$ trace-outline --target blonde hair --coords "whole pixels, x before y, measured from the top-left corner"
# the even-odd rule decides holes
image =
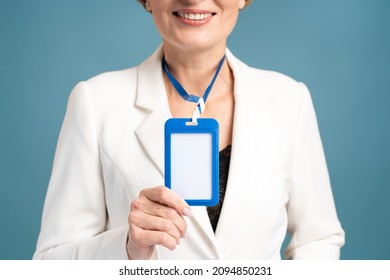
[[[146,10],[146,0],[136,0],[141,3]],[[246,2],[245,7],[244,8],[248,6],[253,0],[245,0]]]

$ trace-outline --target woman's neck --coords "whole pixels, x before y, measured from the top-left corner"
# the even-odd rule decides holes
[[[211,80],[215,72],[220,61],[224,55],[226,50],[226,45],[207,50],[194,52],[194,51],[174,48],[164,43],[164,56],[169,68],[169,70],[172,74],[188,92],[197,95],[202,96],[204,92]],[[227,62],[225,62],[219,75],[226,77],[230,77],[230,70]]]

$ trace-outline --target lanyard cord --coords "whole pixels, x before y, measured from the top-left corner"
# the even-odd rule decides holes
[[[192,118],[192,122],[197,125],[197,118],[199,118],[201,113],[205,110],[205,103],[217,77],[219,73],[226,58],[225,54],[220,61],[216,71],[213,77],[211,82],[204,93],[202,98],[197,96],[188,94],[186,90],[183,87],[169,71],[168,66],[165,60],[165,57],[163,57],[162,62],[163,69],[170,81],[173,86],[183,99],[189,102],[197,103],[197,106],[193,114]]]

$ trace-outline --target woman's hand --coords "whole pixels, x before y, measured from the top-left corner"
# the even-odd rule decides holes
[[[186,202],[171,190],[163,186],[159,186],[153,188],[142,190],[138,198],[131,203],[130,213],[128,218],[129,228],[127,246],[127,252],[130,259],[148,259],[152,254],[155,245],[161,245],[173,251],[180,242],[180,238],[184,237],[187,226],[183,216],[192,216],[191,210]]]

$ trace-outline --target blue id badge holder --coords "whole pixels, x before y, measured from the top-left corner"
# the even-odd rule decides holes
[[[219,200],[219,128],[218,122],[214,119],[208,118],[199,118],[196,125],[190,119],[182,118],[173,118],[166,121],[165,126],[165,185],[177,193],[191,206],[212,206],[217,204]]]

